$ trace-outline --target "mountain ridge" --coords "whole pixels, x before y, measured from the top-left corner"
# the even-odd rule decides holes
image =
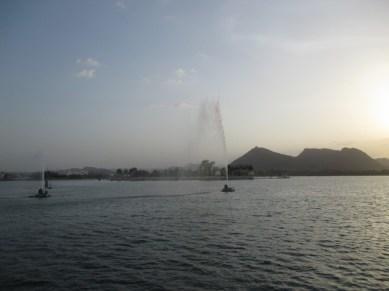
[[[321,172],[344,172],[381,171],[389,169],[389,159],[374,159],[360,149],[345,147],[339,150],[324,148],[304,148],[301,153],[296,156],[285,155],[265,148],[256,146],[232,162],[231,166],[236,167],[246,165],[251,165],[256,172],[265,171],[300,172],[314,173]]]

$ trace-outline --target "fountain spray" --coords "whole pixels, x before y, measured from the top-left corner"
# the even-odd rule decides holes
[[[220,103],[221,102],[217,101],[214,106],[214,111],[215,123],[218,130],[217,131],[219,134],[222,142],[223,150],[223,154],[225,167],[226,177],[226,183],[228,186],[228,165],[227,150],[226,141],[223,123],[220,107]]]

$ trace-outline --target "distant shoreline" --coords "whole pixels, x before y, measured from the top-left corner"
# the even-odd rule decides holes
[[[98,179],[89,177],[81,178],[58,178],[50,179],[50,181],[70,181],[93,180],[106,181],[119,182],[123,181],[126,182],[155,181],[155,182],[160,181],[225,181],[225,177],[215,177],[212,176],[208,177],[147,177],[125,178],[104,178]],[[280,180],[296,177],[361,177],[380,176],[385,177],[389,176],[389,173],[383,174],[311,174],[291,175],[286,177],[278,176],[233,176],[229,177],[229,181],[240,180],[246,180],[269,179],[282,179]],[[39,181],[39,179],[11,179],[7,180],[0,180],[0,182],[35,181]]]
[[[192,177],[186,177],[182,176],[184,177],[113,177],[108,180],[115,181],[183,181],[181,180],[188,181],[194,180],[203,181],[226,181],[225,177],[221,176],[212,176],[200,177],[196,176]],[[252,176],[232,176],[228,178],[230,179],[228,180],[252,180],[256,177]]]

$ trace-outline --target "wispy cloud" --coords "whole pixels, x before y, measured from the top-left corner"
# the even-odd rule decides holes
[[[122,9],[126,9],[127,7],[124,1],[120,0],[115,2],[115,6]]]
[[[226,1],[227,3],[223,8],[223,12],[218,22],[221,35],[229,42],[245,51],[255,51],[259,49],[268,49],[280,51],[292,54],[304,54],[319,53],[328,51],[341,49],[380,48],[389,46],[389,39],[385,36],[379,33],[379,28],[375,31],[371,30],[371,23],[362,29],[358,21],[353,29],[348,24],[351,20],[346,22],[342,20],[338,21],[339,28],[334,34],[325,24],[328,20],[325,13],[319,13],[318,6],[314,5],[300,8],[305,9],[312,9],[320,14],[316,17],[310,17],[302,19],[298,26],[295,24],[294,17],[296,6],[285,7],[285,9],[292,9],[290,15],[279,14],[282,11],[271,9],[270,13],[274,13],[274,17],[264,16],[263,20],[257,22],[253,20],[250,10],[251,5],[246,5],[236,1]],[[290,25],[281,30],[277,29],[279,23],[287,23]],[[324,10],[332,6],[325,5]],[[275,29],[268,29],[274,24]],[[339,6],[345,5],[340,2]],[[304,27],[301,23],[307,24]],[[253,25],[253,23],[258,23],[258,25]]]
[[[101,65],[99,61],[93,58],[89,57],[89,58],[82,59],[80,58],[76,60],[76,64],[82,67],[76,74],[77,79],[78,78],[85,79],[92,79],[96,77],[96,72],[98,68]]]
[[[98,60],[91,58],[87,58],[85,59],[77,59],[76,63],[80,65],[82,65],[88,67],[98,67],[100,66],[100,62]]]
[[[197,80],[198,72],[195,68],[187,68],[179,67],[169,72],[171,73],[161,72],[141,77],[138,80],[138,84],[140,85],[149,87],[151,84],[155,89],[155,86],[161,86],[165,88],[171,88],[169,89],[177,88],[192,83]]]
[[[212,57],[208,54],[203,52],[198,52],[196,55],[196,57],[200,59],[200,60],[207,61]]]
[[[91,79],[95,77],[96,75],[96,69],[84,69],[80,71],[75,75],[79,78],[87,79]]]
[[[233,17],[227,17],[221,24],[222,31],[228,40],[232,43],[247,49],[253,49],[266,48],[278,50],[293,54],[316,53],[336,49],[347,49],[388,46],[389,42],[388,38],[384,37],[365,34],[355,35],[345,34],[331,35],[327,35],[324,33],[320,36],[304,35],[298,38],[294,38],[287,35],[270,34],[266,32],[258,31],[242,31],[237,28],[237,19]]]
[[[197,106],[191,102],[186,100],[187,101],[183,100],[185,101],[179,101],[174,104],[174,106],[175,108],[184,110],[196,108]]]
[[[369,37],[350,37],[328,38],[318,38],[294,39],[283,37],[270,36],[258,33],[248,34],[243,34],[235,33],[230,35],[233,42],[250,44],[258,48],[266,48],[266,47],[280,50],[292,53],[310,53],[323,51],[327,50],[357,47],[362,47],[381,44],[388,44],[388,39]]]
[[[166,82],[167,84],[172,85],[179,85],[185,83],[185,82],[190,80],[197,72],[197,70],[193,68],[191,69],[186,69],[179,67],[181,68],[177,68],[172,75]]]
[[[187,72],[183,69],[182,68],[178,68],[175,72],[175,75],[178,80],[182,80],[187,76]]]

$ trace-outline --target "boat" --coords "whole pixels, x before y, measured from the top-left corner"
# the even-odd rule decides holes
[[[221,191],[226,193],[229,192],[235,192],[235,189],[234,188],[229,186],[226,184],[225,184]]]
[[[222,189],[221,192],[227,193],[231,192],[235,192],[235,189],[234,188],[229,186],[228,183],[229,179],[228,172],[228,164],[225,169],[226,173],[226,183]]]
[[[47,198],[51,196],[48,193],[48,181],[49,180],[45,179],[45,170],[46,169],[42,168],[41,181],[41,187],[35,195],[29,197],[40,198]]]

